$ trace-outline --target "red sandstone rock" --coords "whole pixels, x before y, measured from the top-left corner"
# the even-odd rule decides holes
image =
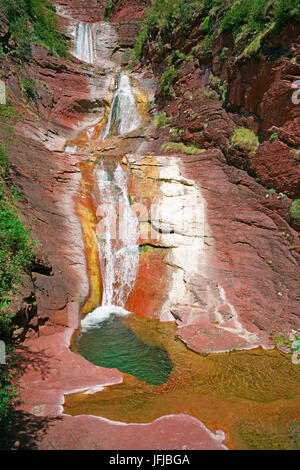
[[[256,153],[251,160],[250,168],[260,179],[264,186],[268,188],[274,188],[277,192],[281,192],[287,194],[292,198],[300,198],[300,169],[295,158],[295,154],[291,148],[279,141],[269,142],[271,141],[266,141],[261,145]]]

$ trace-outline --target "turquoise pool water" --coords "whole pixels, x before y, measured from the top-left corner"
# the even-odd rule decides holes
[[[167,382],[172,369],[172,364],[166,351],[160,348],[148,346],[141,341],[128,326],[123,323],[119,317],[112,315],[108,319],[100,323],[98,327],[79,332],[74,341],[74,346],[77,352],[81,354],[85,359],[98,366],[102,366],[108,368],[116,368],[122,372],[133,375],[151,385],[159,385]]]

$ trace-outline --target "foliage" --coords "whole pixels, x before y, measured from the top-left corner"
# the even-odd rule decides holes
[[[5,363],[7,364],[0,365],[0,450],[7,450],[9,440],[7,436],[9,430],[10,430],[13,414],[13,404],[15,399],[20,393],[16,390],[16,386],[12,382],[12,375],[9,371],[9,363]]]
[[[36,84],[35,80],[31,79],[29,76],[25,76],[20,79],[21,88],[29,100],[33,100],[35,98],[36,90]]]
[[[160,79],[160,88],[163,95],[166,95],[174,93],[174,83],[178,76],[178,72],[175,67],[175,66],[172,65],[167,68],[162,75]]]
[[[290,207],[290,216],[294,219],[299,219],[300,217],[300,198],[298,198],[293,201]]]
[[[201,149],[196,146],[197,145],[192,145],[186,146],[184,143],[180,142],[166,142],[162,145],[161,150],[164,151],[168,151],[177,150],[181,152],[189,155],[200,154],[205,152],[205,149]]]
[[[12,125],[16,123],[20,118],[13,107],[2,105],[0,108],[0,128],[2,138],[0,142],[0,339],[5,341],[7,345],[7,353],[11,352],[12,348],[9,339],[13,330],[12,317],[8,312],[8,308],[12,297],[16,292],[21,280],[22,273],[30,266],[32,259],[34,242],[30,240],[29,231],[25,229],[19,218],[17,210],[15,206],[17,197],[15,187],[9,186],[6,171],[8,167],[8,154],[7,147],[11,142],[13,131]],[[17,393],[14,384],[11,383],[12,377],[9,371],[9,363],[0,365],[0,435],[2,435],[0,442],[0,450],[3,444],[4,434],[1,428],[8,432],[12,414],[12,406]]]
[[[110,0],[105,4],[104,13],[104,21],[109,21],[111,12],[113,6],[113,2],[114,1]]]
[[[217,76],[211,73],[210,76],[210,81],[209,83],[211,88],[218,93],[222,100],[223,104],[227,103],[226,102],[227,92],[228,82],[223,80]]]
[[[8,166],[8,157],[5,146],[4,147],[3,143],[0,143],[0,174],[6,170]]]
[[[154,124],[156,128],[164,128],[168,127],[170,120],[169,116],[168,118],[165,112],[161,112],[161,113],[155,116],[154,120]]]
[[[4,44],[2,44],[2,49],[5,53],[12,54],[23,59],[28,59],[30,56],[32,43],[39,44],[49,49],[52,54],[65,57],[68,49],[68,44],[65,38],[58,28],[58,20],[55,14],[55,9],[52,3],[47,0],[0,0],[0,11],[6,16],[9,21],[9,34]]]
[[[270,137],[270,141],[272,142],[278,140],[279,138],[277,133],[275,131]]]
[[[237,127],[239,128],[236,128],[233,135],[231,139],[231,142],[233,146],[238,148],[241,150],[253,153],[256,151],[259,144],[258,138],[254,133],[253,131],[247,128],[241,127]]]
[[[209,31],[210,23],[210,16],[207,16],[204,21],[202,25],[202,30],[205,34],[206,33]]]
[[[176,31],[181,30],[186,36],[198,21],[202,21],[202,31],[205,35],[202,41],[196,48],[206,54],[211,52],[213,40],[223,31],[232,32],[236,44],[245,47],[245,56],[249,57],[258,51],[265,35],[272,31],[277,32],[291,19],[300,19],[300,0],[177,0],[154,0],[152,7],[147,9],[145,21],[142,23],[140,33],[135,48],[135,58],[141,58],[144,46],[148,39],[162,44],[162,50],[166,44],[176,45]]]
[[[18,114],[15,108],[11,106],[7,106],[2,104],[0,104],[0,128],[5,139],[5,143],[9,145],[11,142],[14,134],[13,129],[13,127],[21,118]]]

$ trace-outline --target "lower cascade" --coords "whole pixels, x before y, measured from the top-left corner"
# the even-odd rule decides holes
[[[91,313],[82,321],[82,327],[86,328],[94,326],[107,318],[113,313],[120,316],[129,315],[124,307],[134,285],[139,262],[138,227],[138,220],[135,212],[131,209],[127,186],[127,174],[118,163],[112,175],[105,169],[103,162],[99,169],[95,169],[99,194],[101,200],[96,214],[101,219],[97,227],[98,247],[103,283],[103,293],[102,306]]]
[[[103,161],[95,171],[100,204],[97,211],[97,216],[101,219],[97,228],[98,246],[103,286],[103,294],[102,305],[87,315],[81,322],[81,330],[76,337],[73,345],[76,351],[95,365],[111,368],[116,368],[123,372],[130,374],[151,385],[158,385],[166,383],[172,370],[172,365],[166,350],[156,346],[150,346],[141,341],[135,333],[117,317],[127,317],[130,313],[124,308],[127,300],[134,286],[139,262],[139,241],[138,220],[130,205],[127,186],[127,175],[118,162],[113,172],[108,171]],[[99,202],[96,195],[95,200]]]

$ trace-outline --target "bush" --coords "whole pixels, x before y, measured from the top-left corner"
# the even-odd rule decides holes
[[[233,146],[238,148],[241,150],[253,153],[256,151],[259,144],[258,138],[254,133],[253,131],[247,128],[240,127],[235,129],[234,133],[231,139],[231,142]]]
[[[11,141],[13,134],[13,125],[20,119],[13,107],[2,105],[0,107],[0,124],[2,139],[0,143],[0,339],[5,340],[7,347],[7,352],[11,352],[12,348],[10,344],[10,339],[13,328],[12,317],[7,310],[12,298],[16,293],[21,280],[22,273],[30,267],[33,257],[33,250],[34,242],[30,240],[29,230],[26,230],[19,218],[15,205],[17,197],[16,192],[13,186],[9,186],[7,182],[3,180],[3,174],[8,165],[8,161],[7,146]],[[9,371],[9,363],[0,366],[0,449],[5,448],[6,442],[6,436],[11,422],[13,402],[17,394],[14,384],[12,384],[12,377]]]
[[[169,123],[171,119],[168,117],[167,116],[165,112],[163,112],[154,117],[154,124],[156,128],[164,128],[168,127]]]
[[[9,28],[8,39],[3,46],[3,52],[13,54],[22,59],[29,59],[31,50],[31,43],[37,43],[49,49],[52,54],[66,56],[68,47],[68,43],[63,34],[59,31],[58,24],[58,20],[55,14],[55,9],[52,3],[47,0],[0,0],[0,11],[6,16],[9,21]]]
[[[210,16],[207,16],[204,21],[202,25],[202,30],[205,34],[206,33],[209,31],[210,25]]]
[[[178,76],[178,72],[174,66],[172,65],[165,70],[160,79],[160,88],[163,95],[166,95],[174,93],[174,83]]]
[[[31,77],[25,76],[27,77],[22,77],[20,80],[21,87],[23,91],[29,100],[33,100],[35,98],[36,90],[36,84],[35,80],[31,79],[29,78]]]
[[[269,140],[272,142],[278,140],[279,138],[277,133],[276,132],[271,135]]]
[[[290,207],[290,214],[291,218],[295,219],[299,219],[300,217],[300,199],[298,198],[293,201]]]
[[[147,9],[145,21],[142,25],[140,34],[137,41],[135,50],[137,59],[142,56],[143,47],[148,39],[162,41],[162,45],[169,44],[175,49],[176,32],[180,29],[186,36],[197,20],[202,22],[202,31],[207,34],[202,43],[203,53],[210,54],[213,39],[222,31],[232,32],[234,38],[239,48],[248,46],[246,58],[257,52],[265,35],[272,31],[277,32],[291,19],[300,19],[300,0],[177,0],[154,0],[152,8]],[[214,30],[214,36],[207,33]],[[243,37],[243,41],[239,40]]]
[[[1,168],[4,173],[8,166],[8,158],[5,146],[1,143],[0,144],[0,176],[1,174]]]
[[[114,1],[110,0],[106,3],[104,10],[104,21],[109,21],[111,12],[113,6],[113,2]]]
[[[180,142],[179,143],[175,142],[166,142],[162,145],[161,150],[164,151],[168,151],[177,150],[183,153],[190,155],[200,154],[205,152],[207,150],[198,148],[196,145],[192,145],[186,146],[184,143]]]

